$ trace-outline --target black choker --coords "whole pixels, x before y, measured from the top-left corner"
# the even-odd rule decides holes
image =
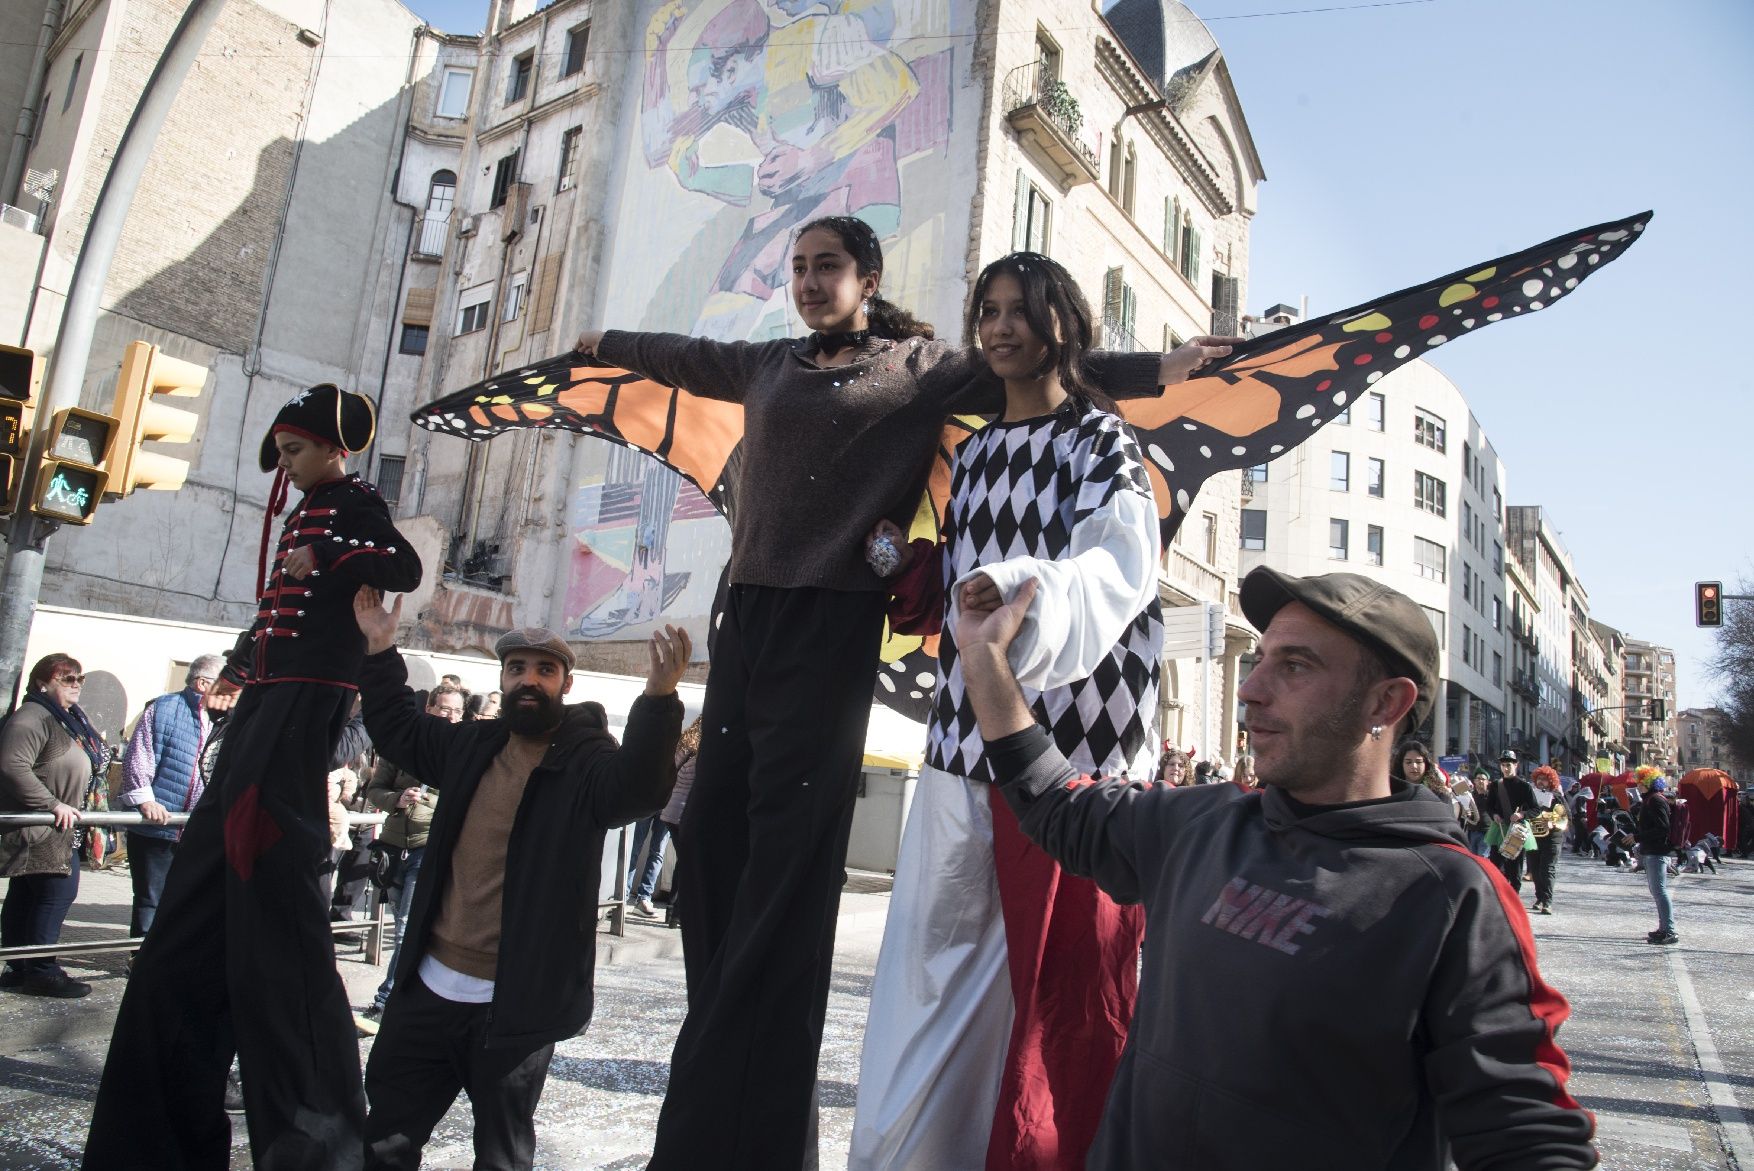
[[[818,332],[811,336],[819,353],[826,355],[833,354],[848,348],[861,348],[868,342],[870,334],[868,329],[825,334]]]

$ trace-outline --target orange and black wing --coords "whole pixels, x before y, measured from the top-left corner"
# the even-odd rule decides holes
[[[1205,480],[1216,473],[1264,464],[1299,445],[1390,371],[1451,341],[1495,323],[1538,312],[1571,293],[1587,276],[1618,256],[1641,234],[1652,215],[1647,213],[1565,234],[1514,254],[1481,263],[1348,309],[1255,338],[1197,377],[1167,388],[1161,397],[1124,400],[1121,412],[1136,431],[1153,483],[1164,544],[1172,538]]]
[[[412,412],[413,422],[431,431],[480,442],[508,430],[539,428],[568,430],[598,437],[650,455],[688,479],[729,519],[733,507],[744,425],[742,406],[697,396],[577,353],[571,353],[498,375],[434,401]]]

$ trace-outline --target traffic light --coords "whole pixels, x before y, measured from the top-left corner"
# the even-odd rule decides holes
[[[188,460],[140,450],[141,442],[188,443],[193,439],[200,420],[195,412],[174,408],[153,400],[157,396],[192,398],[201,394],[209,371],[201,365],[163,355],[157,347],[143,341],[130,342],[125,349],[112,412],[118,427],[111,454],[107,493],[118,499],[138,489],[175,490],[184,484],[190,465]]]
[[[1654,721],[1661,722],[1667,719],[1666,701],[1659,698],[1650,700],[1650,718]]]
[[[37,514],[64,523],[89,524],[104,494],[107,477],[104,466],[112,451],[118,432],[115,418],[77,408],[66,408],[56,413],[37,471],[31,510]]]
[[[30,400],[34,361],[34,354],[32,350],[0,344],[0,400],[15,400],[22,403]]]
[[[27,416],[34,362],[33,351],[0,344],[0,517],[10,516],[14,510],[21,459],[28,445],[28,421]]]
[[[1722,625],[1722,582],[1698,582],[1695,587],[1696,627],[1717,627]]]

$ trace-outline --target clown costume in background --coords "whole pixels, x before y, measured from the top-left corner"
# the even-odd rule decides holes
[[[329,858],[330,827],[326,780],[332,752],[352,709],[366,644],[353,618],[354,595],[361,586],[406,593],[421,581],[420,563],[373,486],[341,471],[342,457],[370,445],[375,425],[370,400],[325,384],[300,392],[281,409],[260,450],[261,470],[280,468],[265,516],[258,613],[227,658],[220,685],[242,686],[210,782],[186,827],[167,877],[155,924],[138,953],[122,1000],[98,1093],[83,1166],[93,1171],[124,1167],[223,1168],[229,1165],[232,1129],[222,1104],[232,1055],[239,1056],[253,1163],[258,1169],[340,1171],[363,1166],[364,1102],[356,1036],[345,989],[336,968],[321,868]],[[272,520],[286,501],[288,478],[306,494],[286,519],[267,571]]]

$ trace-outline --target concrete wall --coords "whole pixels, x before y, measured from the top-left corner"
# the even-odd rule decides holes
[[[56,10],[61,9],[61,0],[10,0],[0,7],[0,176],[9,171],[15,152],[28,151],[28,139],[21,143],[13,137],[20,124],[20,114],[27,100],[27,87],[46,19],[54,19]],[[10,190],[0,190],[0,202],[14,203],[34,212],[37,205],[35,199]],[[40,110],[34,106],[30,125]]]
[[[0,223],[0,274],[6,274],[8,279],[0,280],[0,344],[23,345],[34,286],[34,279],[46,245],[45,237],[8,224]],[[23,280],[9,279],[15,274],[26,276]]]
[[[188,485],[178,493],[143,493],[102,507],[89,529],[65,529],[52,540],[44,600],[74,607],[227,623],[243,622],[253,602],[255,558],[269,478],[255,471],[255,449],[275,411],[297,390],[323,380],[374,393],[382,386],[410,211],[395,207],[389,193],[401,143],[416,18],[394,0],[332,5],[313,0],[228,4],[171,110],[130,211],[109,277],[81,402],[107,411],[122,347],[137,337],[213,370],[194,408],[203,418],[196,443],[166,451],[193,460]],[[48,227],[52,234],[27,342],[41,352],[52,346],[70,274],[105,166],[182,6],[170,0],[87,4],[58,40],[52,75],[83,51],[90,85],[63,120],[49,119],[30,165],[62,168],[68,178]],[[10,255],[2,254],[8,286],[33,280]]]

